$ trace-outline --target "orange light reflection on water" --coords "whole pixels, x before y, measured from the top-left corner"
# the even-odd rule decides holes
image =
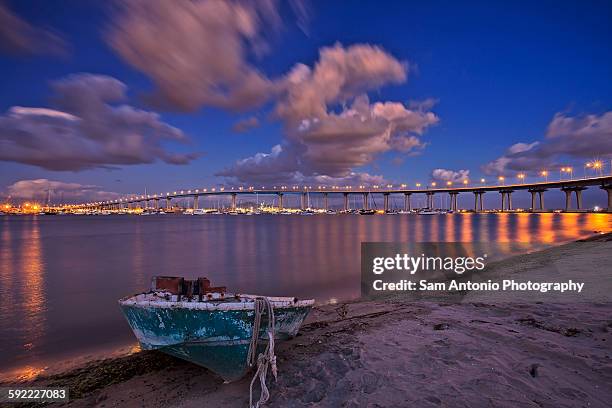
[[[35,351],[36,347],[44,338],[44,334],[46,330],[46,320],[45,316],[46,308],[46,303],[44,281],[44,267],[41,243],[40,229],[38,223],[38,217],[32,218],[30,227],[27,233],[28,239],[22,240],[22,247],[20,251],[21,257],[20,261],[21,267],[24,277],[22,281],[21,295],[24,300],[23,307],[23,317],[27,330],[23,339],[23,345],[24,349]]]

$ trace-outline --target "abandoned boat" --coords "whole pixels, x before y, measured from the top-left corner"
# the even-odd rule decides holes
[[[205,367],[218,374],[226,381],[233,381],[243,377],[253,364],[251,356],[265,350],[273,333],[273,341],[284,340],[295,336],[315,301],[288,297],[265,297],[250,295],[226,293],[226,287],[211,287],[209,279],[201,278],[193,281],[178,277],[153,277],[151,291],[121,299],[119,303],[128,322],[143,349],[150,350],[155,349]],[[270,310],[264,314],[260,305],[263,300]],[[255,326],[259,336],[253,336]]]

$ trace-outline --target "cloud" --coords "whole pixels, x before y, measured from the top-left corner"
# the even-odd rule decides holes
[[[407,65],[399,61],[379,47],[363,44],[356,44],[346,48],[338,43],[331,47],[323,47],[319,52],[319,59],[312,68],[300,63],[295,65],[286,77],[283,88],[285,92],[276,108],[277,115],[285,119],[291,124],[296,124],[305,119],[319,118],[327,116],[327,107],[336,103],[350,100],[368,90],[376,89],[390,83],[401,83],[405,81],[407,76]]]
[[[485,174],[492,175],[502,175],[508,173],[509,169],[518,166],[525,170],[534,166],[539,167],[543,164],[537,158],[533,157],[527,153],[537,147],[540,143],[536,141],[532,143],[517,143],[509,147],[504,155],[482,166],[482,169]]]
[[[232,126],[232,130],[237,133],[243,133],[248,131],[259,126],[259,120],[256,116],[252,116],[241,120],[237,122]]]
[[[45,54],[64,55],[67,51],[67,45],[61,37],[51,31],[33,26],[9,10],[6,4],[0,1],[0,51],[11,54],[38,55]]]
[[[288,144],[282,145],[274,145],[269,153],[258,153],[253,156],[238,161],[228,168],[216,174],[218,176],[227,177],[232,184],[249,184],[272,185],[277,184],[294,185],[336,185],[381,184],[386,182],[383,176],[370,174],[366,172],[357,172],[351,171],[341,176],[330,176],[326,174],[305,174],[299,170],[300,166],[298,161],[301,156],[299,152],[294,151],[295,145]]]
[[[438,117],[421,106],[411,109],[399,102],[370,102],[366,92],[386,85],[406,81],[408,65],[399,61],[379,47],[359,43],[346,48],[338,44],[320,50],[319,60],[311,68],[303,64],[296,64],[284,80],[283,91],[276,101],[275,114],[282,122],[285,135],[285,141],[268,153],[259,153],[250,158],[241,160],[218,174],[242,182],[261,179],[265,175],[276,180],[283,175],[299,174],[305,177],[326,176],[341,179],[355,173],[354,169],[372,163],[379,154],[392,150],[408,154],[416,152],[426,145],[418,138],[428,127],[438,123]]]
[[[437,116],[430,111],[434,101],[428,100],[408,106],[397,102],[370,102],[367,93],[387,85],[405,83],[410,65],[399,60],[377,45],[356,44],[345,47],[339,43],[319,49],[318,60],[311,66],[299,62],[282,77],[269,78],[255,67],[253,59],[269,51],[269,36],[283,27],[276,1],[264,0],[254,2],[205,0],[173,3],[157,0],[148,1],[132,0],[120,8],[107,35],[109,43],[123,59],[153,80],[157,88],[150,99],[166,108],[194,111],[204,106],[226,109],[258,109],[268,102],[273,107],[272,118],[283,122],[282,154],[260,153],[239,161],[218,174],[243,181],[247,177],[276,178],[281,174],[300,174],[306,177],[325,175],[332,177],[346,177],[356,168],[370,163],[380,154],[393,150],[409,155],[419,151],[427,145],[419,138],[425,129],[438,122]],[[305,24],[309,11],[308,5],[294,0],[290,5],[300,25]],[[243,131],[256,123],[254,119],[237,122],[234,130]]]
[[[309,25],[312,13],[309,1],[303,0],[289,0],[289,3],[297,19],[297,25],[304,34],[308,36],[309,34]]]
[[[612,110],[599,115],[568,116],[567,114],[557,113],[548,125],[545,139],[539,142],[527,143],[518,143],[510,147],[504,155],[483,166],[483,171],[488,174],[502,174],[519,171],[537,171],[543,168],[554,167],[568,160],[589,160],[595,157],[612,157]]]
[[[31,200],[46,202],[50,194],[51,202],[58,204],[64,203],[114,199],[120,197],[120,194],[113,192],[103,191],[101,187],[94,185],[84,185],[76,183],[69,183],[44,179],[34,179],[32,180],[24,180],[18,181],[6,188],[5,195],[12,199]]]
[[[108,32],[107,39],[116,52],[128,63],[152,79],[157,88],[151,97],[152,101],[165,107],[187,111],[193,111],[203,106],[209,106],[234,109],[255,108],[274,94],[275,84],[249,62],[249,54],[261,55],[268,51],[268,47],[263,30],[278,31],[282,23],[276,7],[276,2],[272,0],[262,0],[250,2],[209,0],[170,2],[163,0],[130,0],[123,4]]]
[[[151,163],[158,160],[171,164],[186,164],[198,156],[192,153],[183,154],[167,151],[164,145],[167,141],[185,143],[189,140],[180,130],[161,121],[157,113],[141,110],[119,102],[125,101],[126,85],[110,76],[87,74],[75,74],[51,83],[54,93],[54,108],[33,108],[16,106],[0,117],[0,160],[29,164],[50,170],[65,171],[76,171],[100,167],[105,168],[122,165]]]
[[[461,181],[469,179],[469,175],[470,171],[465,169],[456,171],[445,169],[439,168],[433,170],[431,176],[433,180],[442,181],[461,182]]]

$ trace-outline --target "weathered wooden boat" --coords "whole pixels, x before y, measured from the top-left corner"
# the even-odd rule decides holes
[[[247,360],[253,337],[253,332],[256,310],[256,300],[261,296],[226,293],[226,287],[212,287],[208,279],[202,278],[192,281],[177,277],[153,277],[151,291],[121,299],[119,303],[128,322],[143,349],[150,350],[155,349],[205,367],[218,374],[226,381],[233,381],[243,377],[250,368]],[[274,341],[284,340],[295,336],[315,301],[288,297],[265,297],[273,309]],[[266,348],[269,339],[267,331],[269,315],[262,315],[256,347],[256,354]]]

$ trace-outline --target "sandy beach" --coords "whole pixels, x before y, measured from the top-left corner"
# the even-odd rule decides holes
[[[419,407],[518,407],[608,407],[612,397],[612,304],[608,302],[510,302],[488,303],[466,300],[460,303],[407,302],[399,296],[378,300],[366,300],[316,307],[295,339],[276,345],[279,379],[270,385],[271,397],[267,406],[374,407],[414,406]],[[137,407],[248,407],[250,375],[238,382],[227,384],[207,370],[156,352],[138,352],[132,354],[90,362],[78,368],[36,379],[21,386],[66,386],[70,388],[71,403],[51,406],[92,407],[132,406]],[[576,271],[587,268],[608,280],[611,238],[609,234],[594,237],[591,245],[575,242],[502,261],[500,266],[508,276],[541,276],[554,264],[563,263],[563,271]]]

